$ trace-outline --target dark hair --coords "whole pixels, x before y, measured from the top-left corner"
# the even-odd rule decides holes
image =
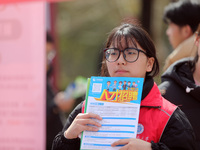
[[[116,41],[117,47],[122,47],[121,39],[124,39],[126,43],[127,48],[128,46],[128,42],[132,42],[135,47],[137,48],[137,43],[146,51],[147,55],[147,57],[153,57],[155,60],[153,67],[151,72],[147,72],[146,75],[146,77],[152,77],[156,76],[159,72],[159,64],[156,55],[156,50],[154,44],[149,35],[140,25],[127,23],[123,23],[123,24],[113,29],[110,33],[106,42],[105,47],[106,48],[110,47],[111,44],[114,44],[114,46]],[[106,64],[105,56],[103,53],[103,58],[101,70],[101,76],[109,76],[109,75]]]
[[[191,71],[194,72],[196,68],[196,64],[199,58],[199,56],[198,51],[197,51],[196,55],[193,60],[191,64]],[[200,23],[196,32],[197,36],[200,37]]]
[[[53,43],[54,41],[54,40],[50,33],[48,32],[46,32],[46,42]]]
[[[189,1],[184,0],[180,0],[177,2],[173,2],[166,6],[164,10],[164,12],[163,19],[165,23],[169,23],[170,22],[174,23],[179,26],[189,25],[194,33],[196,30],[200,21],[200,16],[199,18],[200,10],[200,4],[196,3],[193,3]]]

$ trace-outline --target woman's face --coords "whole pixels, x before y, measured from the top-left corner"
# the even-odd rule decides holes
[[[188,35],[183,33],[185,33],[185,30],[186,26],[182,27],[179,26],[173,23],[169,23],[168,27],[166,31],[166,36],[167,34],[170,43],[174,49],[178,47],[177,46],[185,40],[190,36],[193,34],[189,32],[188,31]]]
[[[131,63],[127,62],[124,58],[122,53],[122,51],[118,60],[114,62],[108,62],[106,59],[106,63],[109,75],[112,77],[138,77],[145,78],[146,72],[150,72],[152,70],[154,62],[154,58],[153,57],[149,58],[143,53],[141,52],[139,53],[139,57],[136,62]],[[122,42],[122,49],[119,50],[122,50],[126,48],[127,48],[125,42]],[[114,45],[110,44],[112,45],[108,48],[119,48],[115,46],[118,44]],[[129,48],[132,47],[136,47],[132,44],[134,43],[129,43]],[[139,44],[137,44],[137,48],[142,50],[144,51],[146,51],[142,49]]]

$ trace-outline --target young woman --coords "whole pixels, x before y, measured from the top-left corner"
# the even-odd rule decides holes
[[[159,88],[163,96],[171,102],[179,106],[180,106],[181,110],[185,113],[189,120],[193,128],[196,135],[197,149],[200,149],[200,123],[197,117],[200,113],[200,58],[199,60],[200,52],[200,24],[199,26],[196,35],[195,45],[199,48],[198,49],[196,56],[193,58],[188,58],[182,59],[176,62],[169,67],[163,74],[161,78],[162,82],[159,86]]]
[[[194,149],[194,138],[193,130],[188,120],[180,109],[166,100],[162,97],[156,84],[153,80],[153,78],[159,71],[159,66],[154,45],[148,34],[140,26],[132,24],[123,24],[113,29],[108,37],[105,47],[101,71],[101,76],[122,77],[141,77],[145,79],[142,96],[139,120],[139,124],[142,130],[137,133],[137,138],[123,139],[115,142],[110,146],[125,145],[120,150],[169,150],[167,149],[173,150],[184,149],[190,150]],[[98,127],[102,125],[89,118],[95,118],[101,121],[102,117],[92,113],[82,114],[82,104],[81,102],[73,111],[70,115],[64,128],[55,138],[53,144],[53,150],[78,150],[80,147],[80,142],[79,135],[83,130],[98,131]],[[91,124],[95,126],[89,126],[86,124]]]

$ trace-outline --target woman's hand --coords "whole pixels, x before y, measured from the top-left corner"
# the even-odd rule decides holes
[[[98,127],[101,127],[101,124],[95,121],[94,119],[102,120],[102,119],[99,115],[91,113],[84,113],[86,114],[81,113],[79,114],[78,114],[70,126],[64,133],[65,137],[68,139],[72,139],[77,138],[79,134],[83,131],[87,130],[88,131],[98,131]]]
[[[119,140],[113,143],[111,146],[114,146],[112,147],[119,145],[126,145],[124,146],[119,150],[152,150],[151,147],[151,143],[141,140],[141,139],[132,138],[130,139],[125,139]]]

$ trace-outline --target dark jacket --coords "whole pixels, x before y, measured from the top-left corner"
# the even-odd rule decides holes
[[[163,133],[159,142],[157,143],[152,142],[152,149],[155,150],[168,150],[168,149],[172,150],[176,150],[180,149],[184,150],[194,150],[194,136],[192,128],[188,120],[183,113],[178,107],[174,112],[169,121]],[[66,139],[63,134],[66,129],[68,128],[74,119],[82,110],[82,104],[78,105],[70,115],[64,128],[62,132],[61,132],[55,137],[52,150],[71,150],[71,149],[75,150],[79,150],[80,146],[80,140],[79,138],[73,139]],[[153,80],[151,79],[145,81],[143,92],[142,97],[143,100],[146,97],[151,90],[154,84]]]
[[[55,103],[54,102],[55,93],[49,80],[49,74],[47,74],[46,89],[46,150],[51,150],[53,140],[57,133],[61,130],[62,130],[63,126],[59,113],[59,111]]]
[[[190,68],[192,60],[191,58],[185,58],[176,62],[169,67],[163,74],[161,78],[162,82],[159,86],[159,88],[161,92],[163,97],[164,97],[174,104],[179,106],[181,109],[186,115],[190,122],[193,127],[194,131],[196,135],[197,147],[198,150],[200,149],[200,120],[195,117],[200,115],[200,86],[195,85],[194,79],[193,78],[193,74]]]

